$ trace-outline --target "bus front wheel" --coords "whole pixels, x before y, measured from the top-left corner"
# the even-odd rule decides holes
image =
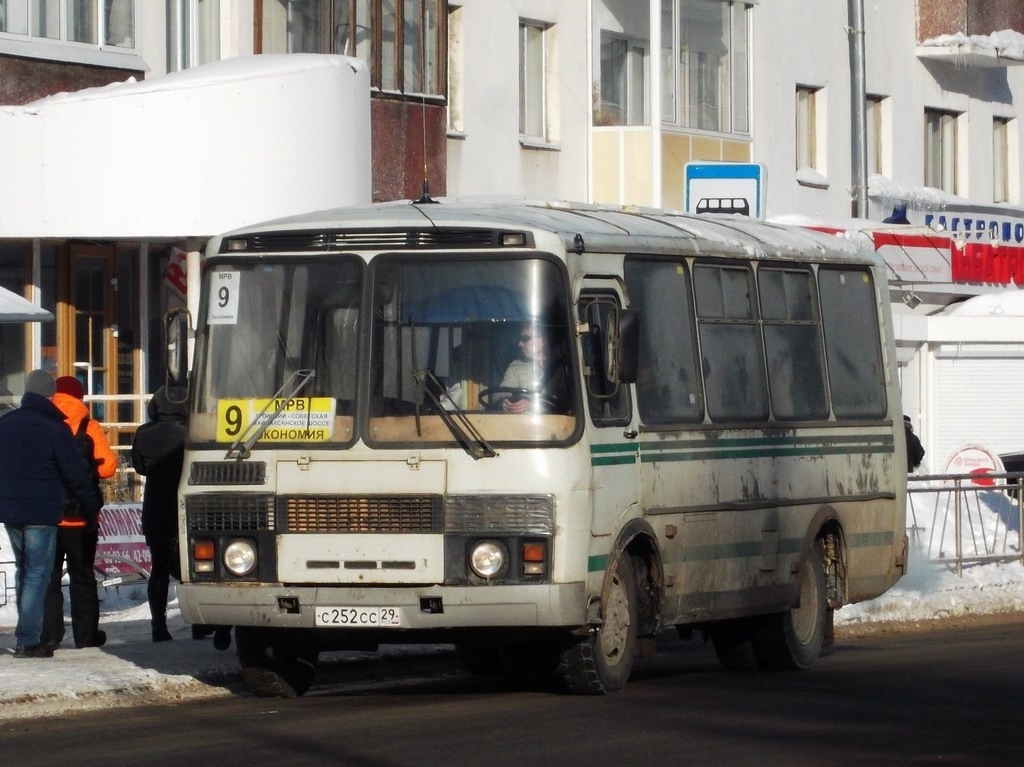
[[[764,670],[802,670],[811,667],[820,654],[824,643],[828,621],[826,598],[826,584],[822,554],[819,546],[816,542],[806,556],[798,605],[786,612],[768,619],[754,634],[753,647],[758,667]]]
[[[310,640],[298,632],[283,629],[275,630],[238,626],[236,630],[236,646],[243,677],[250,690],[256,695],[262,697],[299,697],[307,692],[314,677],[319,654]]]
[[[621,690],[626,684],[632,670],[637,646],[637,620],[638,604],[636,580],[630,556],[624,554],[619,559],[607,582],[602,601],[602,623],[585,638],[572,644],[562,651],[559,670],[571,691],[584,694],[605,694]]]

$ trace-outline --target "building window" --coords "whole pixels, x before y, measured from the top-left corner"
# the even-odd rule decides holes
[[[956,194],[958,184],[957,161],[957,113],[925,109],[924,162],[924,186]]]
[[[135,36],[136,0],[3,0],[0,4],[0,33],[14,34],[65,42],[130,49],[135,49]]]
[[[1009,179],[1010,175],[1010,119],[998,118],[993,118],[993,152],[992,163],[993,185],[993,203],[1012,202]]]
[[[600,50],[600,87],[595,99],[594,112],[594,124],[607,126],[622,125],[640,125],[648,123],[646,96],[646,72],[647,50],[646,41],[633,41],[608,32],[602,32]]]
[[[750,5],[744,2],[709,0],[694,3],[687,0],[662,0],[662,74],[665,90],[663,97],[663,120],[679,127],[717,132],[749,134],[749,23]]]
[[[372,86],[379,91],[418,98],[441,96],[444,81],[441,38],[445,28],[439,15],[440,0],[266,0],[262,3],[260,53],[331,53],[352,56],[365,61],[369,66]]]
[[[884,97],[869,95],[866,100],[865,110],[866,144],[866,162],[868,174],[886,175],[884,152],[885,148],[883,111]]]
[[[796,109],[795,122],[796,130],[795,143],[796,149],[795,164],[796,170],[809,169],[820,170],[818,158],[818,122],[817,115],[819,96],[819,89],[801,86],[796,88]]]
[[[549,26],[521,20],[519,24],[519,132],[522,137],[544,141],[548,141],[551,137],[548,129],[546,81],[547,71],[547,51]]]
[[[447,115],[447,127],[449,132],[456,133],[463,133],[465,129],[463,111],[464,107],[463,88],[464,66],[464,49],[463,8],[449,5],[448,28],[448,51],[447,84],[448,92]]]
[[[221,59],[220,58],[220,0],[175,0],[167,4],[167,52],[168,58],[167,67],[169,72],[179,71]]]

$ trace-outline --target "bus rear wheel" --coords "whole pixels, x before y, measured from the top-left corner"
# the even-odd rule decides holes
[[[799,602],[797,606],[784,613],[767,619],[753,635],[753,648],[758,667],[763,670],[801,670],[810,668],[820,655],[824,643],[828,621],[826,598],[826,584],[822,553],[819,545],[815,542],[805,559]]]
[[[605,694],[620,690],[626,685],[633,667],[637,646],[637,628],[638,602],[636,580],[630,556],[622,555],[607,582],[602,599],[602,624],[582,640],[574,642],[562,651],[559,670],[571,691],[582,694]]]
[[[299,697],[307,692],[314,678],[319,654],[312,642],[300,632],[285,630],[272,630],[239,626],[236,630],[236,646],[243,677],[251,692],[260,697]]]

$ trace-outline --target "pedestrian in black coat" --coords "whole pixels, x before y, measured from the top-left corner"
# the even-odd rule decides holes
[[[171,575],[180,580],[180,562],[178,548],[178,523],[177,494],[184,456],[186,409],[183,390],[172,390],[170,394],[162,387],[154,393],[148,407],[149,422],[139,427],[134,438],[131,455],[133,469],[146,477],[142,513],[142,531],[151,552],[151,571],[147,586],[147,594],[151,615],[152,637],[154,642],[172,639],[166,624],[166,610]]]
[[[103,503],[92,477],[92,468],[88,466],[64,420],[64,414],[50,401],[56,390],[54,378],[44,370],[33,370],[27,377],[21,407],[5,414],[0,420],[0,520],[4,523],[14,551],[16,570],[15,583],[18,612],[15,658],[52,657],[54,651],[41,642],[45,595],[54,563],[58,524],[61,520],[66,493],[79,504],[85,514],[96,515]]]

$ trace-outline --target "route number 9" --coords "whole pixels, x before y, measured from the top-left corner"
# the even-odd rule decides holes
[[[225,410],[225,429],[227,436],[234,437],[240,433],[242,425],[242,409],[237,405],[229,405]]]

